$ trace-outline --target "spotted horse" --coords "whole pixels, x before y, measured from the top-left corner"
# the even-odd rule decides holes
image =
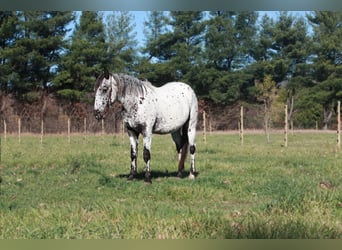
[[[105,119],[107,107],[117,101],[121,103],[123,108],[122,113],[123,119],[128,133],[131,149],[131,167],[128,180],[133,180],[137,175],[137,166],[138,138],[141,133],[143,137],[143,158],[146,165],[145,181],[151,184],[151,166],[150,168],[152,134],[166,134],[170,133],[175,144],[178,154],[178,177],[183,177],[184,167],[184,163],[186,159],[188,148],[190,152],[190,169],[189,178],[194,180],[197,174],[195,167],[196,137],[196,128],[198,112],[198,103],[197,98],[192,88],[187,84],[180,82],[170,82],[160,87],[156,87],[146,80],[141,80],[125,74],[113,74],[105,70],[97,79],[95,85],[95,93],[94,114],[97,120]]]

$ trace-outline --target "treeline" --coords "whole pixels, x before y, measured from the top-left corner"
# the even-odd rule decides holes
[[[313,127],[317,120],[325,129],[336,112],[336,104],[342,97],[342,12],[309,12],[302,16],[297,16],[289,12],[279,12],[275,19],[267,15],[259,16],[260,12],[250,11],[241,12],[225,11],[199,12],[193,11],[148,12],[144,24],[144,41],[138,41],[134,28],[134,16],[129,12],[88,12],[28,11],[1,11],[0,16],[0,86],[1,96],[11,95],[20,102],[35,102],[41,100],[41,95],[53,95],[61,101],[71,104],[80,103],[92,103],[93,99],[92,95],[95,78],[105,67],[114,72],[123,72],[147,79],[157,86],[175,80],[187,82],[194,88],[199,98],[208,102],[223,105],[228,105],[238,102],[243,102],[263,104],[266,113],[283,109],[283,105],[287,103],[289,108],[289,119],[300,127]]]

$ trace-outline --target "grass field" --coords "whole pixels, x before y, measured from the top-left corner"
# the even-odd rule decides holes
[[[200,173],[196,180],[175,178],[177,168],[175,148],[169,136],[154,136],[152,146],[152,185],[145,184],[143,178],[130,182],[125,179],[129,171],[130,151],[127,136],[123,142],[120,136],[73,136],[70,143],[65,136],[45,136],[41,146],[39,136],[22,136],[20,145],[16,136],[9,136],[5,142],[2,137],[1,148],[0,239],[103,238],[150,238],[154,239],[179,238],[342,238],[342,150],[336,150],[336,135],[332,133],[297,133],[289,136],[289,148],[282,147],[283,134],[271,134],[271,143],[267,144],[264,134],[246,134],[242,147],[237,134],[215,134],[207,137],[207,143],[203,144],[201,134],[198,134],[197,169]],[[141,142],[138,164],[141,173],[143,169]]]

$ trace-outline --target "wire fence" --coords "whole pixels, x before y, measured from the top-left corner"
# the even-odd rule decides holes
[[[65,109],[57,109],[53,112],[45,112],[44,114],[37,112],[24,112],[24,109],[16,114],[12,112],[4,112],[1,114],[0,125],[1,132],[6,139],[6,135],[18,134],[20,142],[20,134],[40,134],[41,138],[47,134],[67,134],[70,139],[70,134],[95,134],[99,133],[104,134],[115,134],[124,133],[125,128],[121,114],[121,107],[116,105],[108,109],[105,120],[99,121],[94,118],[92,107],[89,105],[80,107],[73,107],[72,112],[65,112]],[[219,114],[219,112],[207,112],[203,109],[199,111],[197,129],[203,131],[203,137],[206,141],[206,132],[211,133],[214,131],[238,131],[242,145],[245,130],[260,130],[264,129],[264,119],[262,112],[254,113],[245,112],[244,106],[239,106],[232,112]],[[283,124],[276,124],[275,129],[284,129],[284,145],[287,146],[287,138],[289,131],[295,129],[288,123],[287,112],[287,108],[285,105]],[[340,149],[341,139],[340,140],[341,131],[340,101],[338,102],[337,115],[337,145]],[[269,133],[266,129],[265,133]]]

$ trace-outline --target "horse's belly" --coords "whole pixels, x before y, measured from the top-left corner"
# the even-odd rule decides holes
[[[173,132],[180,129],[187,121],[189,117],[189,116],[184,113],[185,114],[176,114],[168,113],[167,115],[161,116],[157,116],[153,127],[153,133],[160,134],[165,134]]]

